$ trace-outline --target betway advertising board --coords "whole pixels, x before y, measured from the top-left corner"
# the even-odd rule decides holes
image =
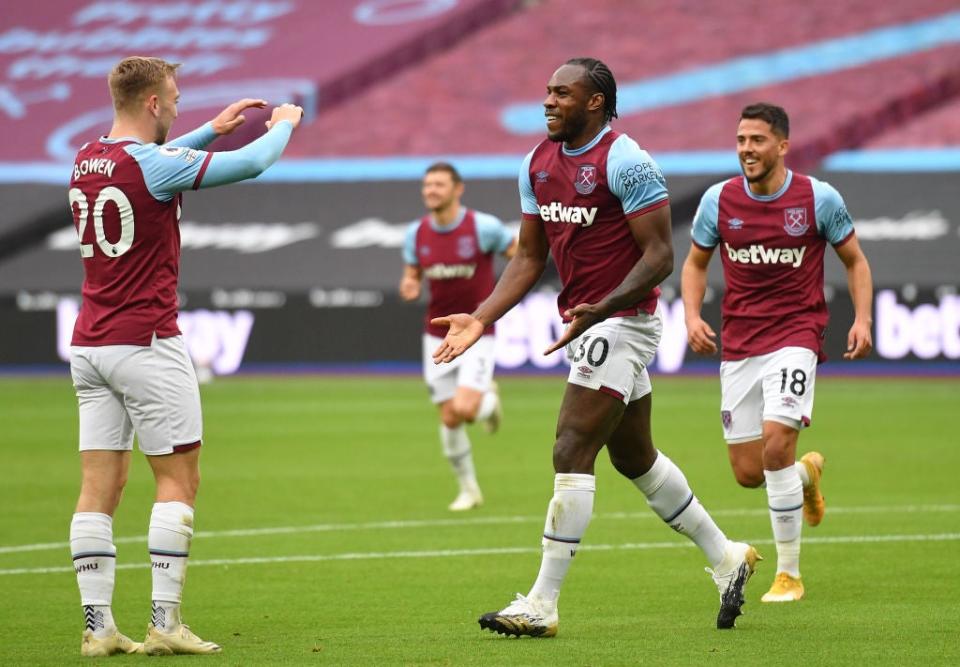
[[[269,364],[340,365],[394,362],[416,363],[420,355],[419,337],[424,304],[402,304],[395,293],[402,266],[400,251],[407,225],[422,212],[417,181],[370,183],[254,184],[188,194],[182,222],[182,327],[200,363],[212,365],[222,374]],[[958,362],[958,293],[960,289],[960,201],[955,195],[956,174],[828,174],[824,176],[842,192],[855,219],[858,238],[871,263],[876,289],[874,309],[875,361],[941,365],[955,369]],[[3,204],[15,217],[28,214],[27,203],[43,201],[63,212],[64,222],[39,242],[0,260],[0,366],[61,364],[82,278],[77,236],[68,218],[65,189],[37,185],[21,193],[0,187]],[[558,286],[556,272],[549,267],[536,291],[506,317],[499,328],[498,363],[501,368],[558,369],[564,362],[560,354],[544,359],[540,353],[561,331],[553,302]],[[666,281],[664,295],[665,331],[655,370],[671,373],[702,361],[687,351],[678,294],[680,267],[689,245],[689,224],[676,200],[698,198],[711,177],[670,178],[674,204],[675,273]],[[840,360],[852,314],[843,266],[828,249],[825,283],[833,320],[826,341],[830,358]],[[465,202],[517,226],[516,182],[492,179],[468,182]],[[706,316],[717,327],[722,280],[719,255],[711,262]],[[838,360],[836,367],[855,366]]]
[[[278,291],[222,290],[207,294],[185,296],[179,324],[194,362],[218,375],[266,368],[332,370],[382,363],[406,363],[409,371],[420,359],[423,307],[375,290],[316,289],[306,294],[290,294]],[[934,363],[938,370],[960,374],[960,296],[946,291],[886,289],[876,292],[873,331],[875,350],[871,361],[887,364],[895,372],[895,362]],[[0,329],[0,370],[60,364],[68,360],[70,339],[79,306],[77,296],[22,292],[18,297],[0,297],[0,314],[4,322],[18,322]],[[503,370],[562,370],[569,362],[562,350],[544,357],[543,351],[562,334],[563,326],[556,308],[556,292],[549,290],[532,292],[497,324],[496,365]],[[663,337],[651,370],[661,373],[674,373],[718,363],[716,358],[697,357],[687,346],[682,302],[669,287],[662,301],[664,322]],[[842,359],[853,306],[845,292],[835,292],[831,301],[832,320],[824,343],[833,369],[857,373],[857,368]],[[704,305],[704,317],[719,329],[719,303],[715,296]]]

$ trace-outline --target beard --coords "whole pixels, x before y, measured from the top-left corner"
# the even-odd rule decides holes
[[[585,109],[582,109],[575,113],[571,112],[566,113],[566,118],[560,130],[552,134],[548,132],[547,136],[550,141],[557,142],[568,142],[580,136],[587,126],[589,120]]]
[[[764,181],[772,172],[776,164],[775,161],[768,162],[761,160],[760,163],[762,170],[758,175],[751,177],[747,175],[742,165],[742,172],[748,183],[755,183]]]
[[[445,199],[441,199],[437,201],[433,204],[427,204],[426,207],[430,212],[435,214],[447,209],[452,205],[455,200],[454,196]]]

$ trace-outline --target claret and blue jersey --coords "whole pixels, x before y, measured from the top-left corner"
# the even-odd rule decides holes
[[[495,281],[493,261],[494,255],[505,252],[513,242],[514,236],[497,218],[489,214],[461,207],[459,217],[449,225],[439,225],[428,215],[408,227],[403,246],[403,259],[406,264],[419,267],[423,275],[429,282],[430,300],[425,318],[425,332],[443,338],[448,328],[430,324],[431,319],[453,313],[473,311],[492,292]],[[494,333],[491,325],[486,333]]]
[[[130,137],[97,139],[82,146],[76,158],[68,196],[78,233],[84,272],[81,307],[71,344],[82,346],[121,345],[149,345],[153,335],[162,338],[177,336],[177,289],[180,249],[179,223],[182,191],[240,181],[257,175],[278,158],[292,133],[292,124],[283,120],[260,138],[239,150],[215,153],[201,150],[217,136],[210,123],[162,146]]]
[[[617,133],[607,126],[590,143],[571,151],[559,143],[544,141],[526,156],[520,170],[519,187],[523,219],[542,224],[563,285],[557,304],[561,315],[569,308],[581,303],[595,303],[602,300],[620,284],[642,255],[631,233],[628,221],[669,204],[665,181],[661,171],[649,154],[627,135]],[[615,315],[654,313],[660,289],[655,290],[634,306]]]
[[[829,319],[823,289],[823,260],[826,243],[839,247],[854,235],[852,221],[841,196],[832,186],[817,179],[788,170],[784,184],[779,191],[766,197],[751,192],[745,179],[739,176],[714,185],[705,192],[693,221],[692,238],[694,244],[705,250],[717,249],[721,257],[726,285],[722,309],[723,322],[721,332],[722,356],[723,360],[736,360],[764,354],[788,346],[807,347],[822,356],[822,340]]]

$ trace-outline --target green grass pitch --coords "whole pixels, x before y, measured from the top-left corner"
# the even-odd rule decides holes
[[[203,475],[184,608],[185,619],[200,636],[223,644],[220,656],[165,659],[165,664],[196,662],[238,665],[848,665],[960,664],[960,439],[957,435],[958,379],[823,379],[818,382],[814,427],[801,436],[801,450],[818,449],[826,455],[827,517],[818,529],[805,528],[802,567],[808,598],[796,604],[772,606],[759,603],[776,569],[764,491],[738,488],[729,469],[718,423],[719,385],[714,378],[654,378],[654,440],[683,468],[695,491],[730,537],[754,541],[767,559],[749,586],[744,615],[733,632],[713,629],[718,597],[699,553],[654,516],[632,484],[617,476],[601,452],[595,513],[560,599],[560,632],[554,640],[508,639],[478,630],[476,618],[527,591],[538,569],[540,532],[552,485],[550,449],[564,378],[501,378],[506,420],[499,435],[470,430],[486,505],[465,515],[446,512],[456,486],[440,453],[436,416],[420,380],[411,378],[248,377],[219,380],[203,389],[205,428]],[[76,450],[76,406],[68,378],[0,379],[4,511],[0,513],[0,665],[80,664],[80,601],[65,540],[80,478]],[[153,484],[144,458],[137,453],[115,525],[119,566],[113,609],[121,630],[141,640],[149,617],[150,577],[145,537]],[[118,656],[116,665],[148,660],[142,656]]]

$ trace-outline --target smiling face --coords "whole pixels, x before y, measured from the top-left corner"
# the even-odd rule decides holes
[[[585,75],[585,69],[579,65],[562,65],[552,76],[547,86],[547,96],[543,103],[545,111],[547,135],[551,141],[566,143],[571,148],[578,148],[593,138],[603,125],[603,95],[592,90]]]
[[[769,123],[760,119],[741,119],[737,132],[737,151],[742,171],[749,184],[761,186],[773,182],[784,169],[783,160],[789,148],[789,140],[773,131]]]
[[[448,171],[439,169],[428,172],[424,177],[421,191],[425,208],[435,215],[458,205],[464,189],[463,183],[455,180],[452,174]]]

